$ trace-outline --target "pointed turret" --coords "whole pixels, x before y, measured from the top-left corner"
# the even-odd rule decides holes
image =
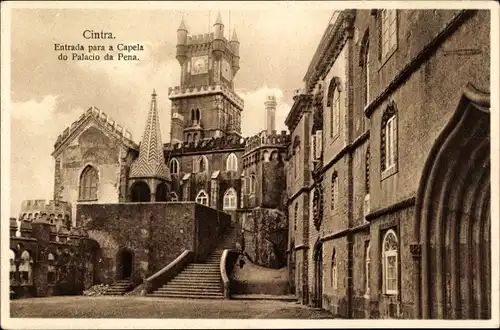
[[[176,57],[180,64],[182,66],[187,58],[187,39],[188,31],[185,24],[184,19],[182,19],[179,27],[177,31],[177,52]]]
[[[213,56],[218,60],[220,59],[225,47],[224,32],[224,25],[222,22],[221,15],[219,11],[217,17],[217,18],[213,26],[214,28],[214,38],[212,42]]]
[[[165,163],[159,121],[159,117],[157,109],[156,94],[155,90],[153,90],[150,109],[148,115],[146,125],[139,150],[139,156],[132,164],[130,172],[130,178],[154,178],[162,180],[169,181],[170,177],[168,169]]]
[[[240,44],[238,38],[237,39],[236,29],[233,29],[233,34],[230,41],[230,45],[233,52],[233,65],[232,63],[233,71],[233,77],[235,76],[240,67],[239,62],[240,58],[239,53],[239,46]]]

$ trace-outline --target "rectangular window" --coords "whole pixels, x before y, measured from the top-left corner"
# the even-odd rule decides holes
[[[396,126],[395,116],[394,116],[388,120],[385,129],[386,136],[385,155],[386,167],[385,165],[386,170],[390,168],[395,165],[396,155]]]
[[[392,10],[384,9],[382,12],[382,22],[381,30],[382,35],[381,38],[381,52],[382,60],[386,59],[397,47],[397,10]]]
[[[397,292],[397,255],[396,251],[389,251],[391,252],[386,252],[385,256],[386,276],[386,293],[389,294],[396,294]]]
[[[339,133],[340,111],[340,94],[337,89],[334,92],[333,100],[331,108],[330,121],[330,137],[332,138],[336,137]]]
[[[370,90],[370,84],[369,86],[370,76],[369,51],[367,48],[366,52],[365,69],[365,106],[369,104],[369,100],[370,96],[369,94]]]
[[[313,161],[317,159],[316,154],[318,153],[316,152],[317,146],[316,136],[317,135],[313,134],[311,136],[311,160]]]
[[[316,130],[316,159],[320,159],[321,158],[322,150],[322,141],[323,143],[322,136],[322,130],[318,130],[317,132]]]

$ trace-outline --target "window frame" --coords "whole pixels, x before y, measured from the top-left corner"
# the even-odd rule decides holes
[[[398,46],[398,11],[395,9],[382,9],[380,17],[380,58],[383,63],[388,60],[391,56],[396,50]]]
[[[231,153],[227,156],[226,161],[226,171],[238,171],[238,161],[237,156],[233,153]]]
[[[340,91],[337,84],[336,84],[332,93],[332,99],[330,109],[330,137],[332,141],[336,139],[336,137],[338,137],[340,133]]]
[[[209,196],[204,189],[201,189],[198,193],[195,199],[195,202],[202,205],[209,206]],[[206,199],[206,204],[199,200]],[[200,196],[203,194],[205,196]]]
[[[91,164],[87,164],[83,169],[80,175],[79,182],[79,201],[98,201],[99,179],[99,172],[97,168]]]
[[[333,291],[338,289],[338,268],[336,254],[336,250],[337,249],[333,248],[332,258],[331,265],[331,283]]]
[[[223,210],[236,210],[237,208],[237,195],[236,191],[232,186],[225,191],[223,198]],[[231,205],[231,201],[235,202],[234,203],[234,205]],[[225,203],[228,202],[230,203]]]
[[[179,161],[175,158],[171,158],[169,166],[170,174],[179,174],[180,170],[180,165]],[[175,171],[171,170],[174,169],[175,169]]]
[[[399,241],[395,231],[392,229],[390,229],[385,232],[382,242],[382,281],[383,291],[385,295],[398,295],[399,291]],[[395,278],[388,278],[389,271],[388,270],[389,258],[395,258],[394,270]],[[396,249],[386,250],[386,242],[390,236],[393,236],[395,241]],[[389,289],[389,281],[395,281],[395,288]]]

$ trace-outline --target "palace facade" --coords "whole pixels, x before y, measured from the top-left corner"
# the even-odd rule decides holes
[[[491,317],[490,197],[490,130],[489,93],[490,51],[489,12],[478,10],[384,10],[342,10],[334,13],[315,53],[286,120],[291,136],[287,171],[289,227],[288,263],[297,296],[301,303],[323,308],[345,318],[422,318],[483,319]]]

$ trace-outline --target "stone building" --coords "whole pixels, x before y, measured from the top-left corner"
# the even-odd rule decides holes
[[[276,98],[270,94],[263,103],[267,116],[267,129],[250,139],[241,136],[241,112],[244,106],[243,100],[235,93],[233,80],[239,68],[239,42],[234,31],[230,41],[224,37],[224,25],[219,15],[215,23],[213,33],[201,35],[189,35],[183,20],[178,30],[177,58],[181,67],[180,85],[169,89],[168,96],[172,102],[170,142],[164,144],[160,132],[161,119],[157,107],[157,93],[153,91],[141,142],[136,144],[128,131],[95,107],[90,108],[58,137],[52,154],[55,159],[54,201],[25,201],[21,214],[22,224],[34,223],[42,218],[57,226],[56,231],[69,231],[71,227],[85,229],[89,246],[94,246],[99,259],[92,282],[85,285],[125,281],[134,287],[169,264],[187,250],[192,251],[195,261],[204,261],[228,226],[235,227],[248,243],[248,254],[258,265],[275,268],[286,267],[285,251],[287,238],[286,203],[286,188],[284,160],[289,137],[285,132],[277,133],[275,129]],[[34,246],[51,245],[43,238],[37,238]],[[34,271],[39,270],[36,276],[45,276],[45,270],[36,267],[36,257]],[[33,294],[42,295],[35,286]]]
[[[347,10],[334,12],[306,73],[303,88],[298,90],[286,122],[292,134],[287,170],[289,227],[288,261],[291,276],[295,279],[296,294],[302,303],[320,307],[346,318],[489,318],[491,314],[490,202],[489,147],[489,77],[490,63],[489,12],[468,10]]]

